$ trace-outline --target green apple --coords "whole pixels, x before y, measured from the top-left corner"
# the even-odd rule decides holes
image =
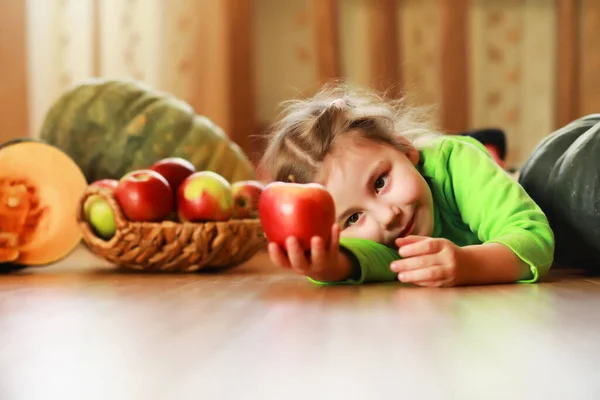
[[[110,239],[115,234],[116,230],[115,220],[113,212],[110,206],[105,199],[98,195],[92,195],[84,202],[84,214],[87,220],[97,235],[98,235],[104,239]]]

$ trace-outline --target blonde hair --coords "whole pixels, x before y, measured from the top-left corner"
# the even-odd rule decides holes
[[[313,96],[306,99],[299,99],[283,102],[284,110],[268,136],[268,144],[259,166],[276,181],[288,181],[291,176],[295,182],[303,183],[314,182],[322,171],[325,158],[330,153],[338,138],[349,133],[357,135],[361,138],[392,146],[398,150],[406,153],[414,140],[423,135],[435,135],[424,117],[424,109],[412,108],[405,105],[404,99],[390,100],[367,89],[336,83],[326,85]],[[398,140],[403,137],[408,140]]]

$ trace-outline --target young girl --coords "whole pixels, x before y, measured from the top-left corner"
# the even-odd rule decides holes
[[[267,249],[274,263],[302,274],[318,283],[358,283],[397,280],[423,286],[444,286],[522,282],[535,282],[548,271],[553,260],[554,236],[545,215],[516,181],[497,165],[481,143],[469,136],[437,134],[421,122],[414,110],[384,100],[369,92],[352,90],[347,85],[323,89],[310,99],[291,101],[281,119],[275,126],[261,164],[274,180],[287,181],[291,177],[298,183],[316,182],[328,189],[334,199],[337,221],[332,227],[332,240],[328,246],[321,237],[313,237],[308,257],[295,237],[287,238],[285,250],[270,242]]]

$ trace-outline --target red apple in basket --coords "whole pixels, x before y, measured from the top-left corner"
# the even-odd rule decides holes
[[[285,242],[288,237],[293,236],[297,238],[305,251],[310,250],[310,241],[313,236],[320,236],[328,246],[331,236],[331,228],[335,221],[335,205],[331,195],[324,186],[316,183],[305,184],[282,182],[272,182],[266,186],[261,195],[259,203],[259,216],[263,230],[268,240],[276,243],[285,249]]]
[[[178,216],[181,221],[197,222],[210,221],[224,221],[230,219],[233,214],[233,197],[230,183],[218,173],[206,170],[197,172],[187,177],[180,186],[177,194]]]
[[[114,191],[117,187],[119,182],[115,179],[102,179],[95,181],[90,184],[90,187],[101,187],[111,189]]]
[[[169,184],[174,194],[176,200],[177,195],[180,184],[189,176],[195,172],[196,172],[195,166],[189,161],[179,157],[168,157],[160,160],[151,165],[149,169],[157,172],[165,178]]]
[[[157,222],[165,220],[173,210],[173,193],[166,179],[156,171],[144,169],[129,172],[119,180],[119,183],[115,191],[115,197],[121,208],[126,218],[131,221],[138,221]]]
[[[258,206],[260,197],[264,189],[264,185],[261,182],[254,180],[235,181],[232,185],[233,200],[234,204],[233,218],[239,219],[252,218],[258,218]]]

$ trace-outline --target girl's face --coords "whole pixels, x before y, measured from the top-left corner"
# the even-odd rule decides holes
[[[429,236],[433,231],[433,204],[431,192],[425,180],[415,167],[419,159],[418,151],[413,148],[406,154],[388,145],[358,138],[353,135],[346,135],[338,139],[333,152],[326,158],[324,167],[325,177],[321,183],[331,192],[335,203],[337,219],[342,231],[341,236],[368,239],[393,247],[396,238],[411,235]]]

